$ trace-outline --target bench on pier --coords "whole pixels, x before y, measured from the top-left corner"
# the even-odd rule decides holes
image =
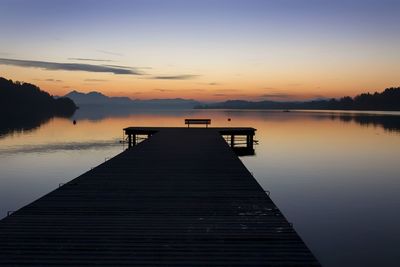
[[[191,124],[205,124],[207,128],[210,123],[211,125],[211,119],[185,119],[185,124],[187,124],[189,129],[190,125]]]

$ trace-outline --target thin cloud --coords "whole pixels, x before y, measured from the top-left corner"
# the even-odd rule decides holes
[[[207,83],[199,83],[197,84],[206,85],[212,86],[223,85],[220,83],[214,82],[211,82]]]
[[[236,92],[240,90],[237,89],[219,89],[215,91],[219,92]]]
[[[144,94],[144,92],[139,91],[137,92],[132,93],[136,95],[137,94]]]
[[[12,59],[0,58],[0,64],[6,65],[10,65],[23,67],[27,67],[38,68],[48,70],[55,70],[78,71],[84,71],[88,72],[121,74],[138,75],[142,75],[142,73],[132,68],[130,69],[113,67],[101,65],[82,64],[76,63],[62,63],[41,61],[25,60]]]
[[[109,80],[99,79],[86,79],[83,81],[88,82],[105,82]]]
[[[116,68],[129,69],[138,69],[137,67],[133,68],[134,67],[125,66],[117,65],[109,64],[105,64],[101,66],[103,66]]]
[[[154,91],[165,92],[170,92],[175,90],[169,89],[153,89]]]
[[[120,65],[106,64],[102,65],[104,66],[114,68],[118,68],[132,70],[137,71],[135,72],[139,73],[139,69],[153,69],[150,67],[132,67]],[[140,72],[141,75],[146,75],[146,73],[141,71]]]
[[[170,80],[185,80],[194,79],[198,77],[200,75],[196,75],[184,74],[183,75],[179,75],[163,76],[155,76],[149,78],[151,79]]]
[[[99,59],[83,58],[68,58],[68,60],[82,61],[86,61],[101,62],[115,62],[112,60],[103,59]]]
[[[119,56],[123,56],[123,54],[109,51],[103,50],[97,50],[97,51],[105,54]]]
[[[49,78],[50,79],[45,79],[45,81],[50,82],[62,82],[62,80]]]
[[[64,81],[57,79],[49,78],[45,79],[41,79],[35,78],[32,80],[38,81],[53,82],[58,82],[56,83],[62,82]]]

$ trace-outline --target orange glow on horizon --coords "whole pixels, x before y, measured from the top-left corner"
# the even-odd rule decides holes
[[[345,80],[330,78],[322,79],[321,75],[310,77],[306,73],[291,75],[277,74],[274,79],[267,77],[260,72],[247,75],[229,75],[229,73],[221,73],[221,76],[215,75],[201,76],[188,80],[163,80],[151,79],[147,76],[123,75],[117,75],[105,73],[97,73],[62,71],[55,71],[0,65],[1,76],[10,79],[34,84],[53,95],[63,96],[73,90],[84,92],[98,91],[108,96],[124,96],[136,99],[182,98],[203,101],[221,101],[237,99],[257,101],[264,100],[284,101],[305,100],[320,98],[336,98],[346,96],[354,96],[361,93],[368,92],[383,91],[386,87],[398,86],[396,79],[388,74],[377,80],[364,82],[359,82],[360,78],[356,76],[349,77]]]

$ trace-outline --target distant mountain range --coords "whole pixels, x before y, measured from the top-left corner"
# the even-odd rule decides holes
[[[92,91],[94,92],[85,93],[79,92],[74,90],[64,96],[73,100],[75,104],[80,107],[85,106],[122,107],[126,108],[149,109],[191,109],[197,106],[201,105],[201,103],[197,101],[190,99],[175,98],[173,99],[167,99],[133,100],[127,97],[110,97],[98,92]]]
[[[395,111],[400,111],[400,87],[395,88],[386,88],[382,93],[375,92],[374,94],[366,93],[358,95],[353,98],[348,96],[338,99],[324,99],[300,102],[301,101],[293,102],[261,101],[231,100],[215,103],[196,106],[195,108],[202,109],[282,109],[286,110],[293,109],[310,109],[317,110],[315,109],[336,110],[372,110]]]

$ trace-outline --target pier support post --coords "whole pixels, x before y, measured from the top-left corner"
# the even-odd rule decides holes
[[[231,146],[233,149],[234,145],[234,138],[235,140],[234,135],[231,135],[231,141],[230,139],[231,143]]]
[[[136,138],[136,134],[133,134],[133,139],[132,146],[135,146],[137,142],[135,141],[137,141]]]
[[[248,134],[246,139],[247,143],[246,141],[247,145],[247,148],[253,148],[253,136],[252,134]]]
[[[128,134],[128,148],[131,148],[132,146],[132,135],[130,134]]]
[[[246,139],[247,143],[246,141],[247,145],[247,148],[253,148],[253,136],[252,134],[248,134]]]

